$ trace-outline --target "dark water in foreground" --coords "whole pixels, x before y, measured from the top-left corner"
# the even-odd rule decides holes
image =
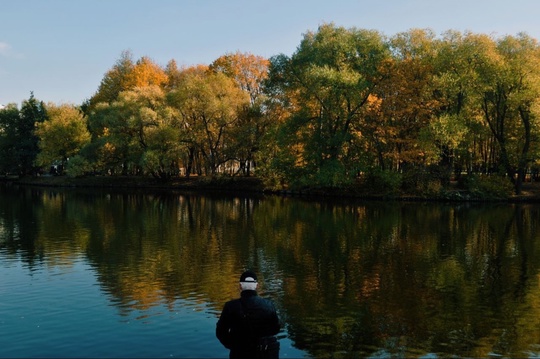
[[[225,301],[237,296],[238,274],[246,267],[257,269],[262,285],[261,295],[274,299],[285,324],[280,336],[282,358],[328,357],[536,357],[540,356],[540,205],[463,205],[384,203],[323,203],[276,197],[255,198],[204,196],[184,194],[136,194],[0,187],[0,357],[226,357],[228,353],[214,337],[215,322]]]

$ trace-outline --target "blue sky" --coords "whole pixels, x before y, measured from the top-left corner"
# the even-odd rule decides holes
[[[303,34],[309,30],[316,30],[320,24],[332,22],[339,26],[375,29],[389,36],[414,28],[430,28],[438,34],[448,30],[469,31],[500,36],[525,32],[540,40],[540,0],[335,0],[329,1],[313,0],[91,0],[0,0],[0,104],[15,103],[19,104],[34,92],[36,98],[46,102],[79,104],[94,94],[105,72],[113,66],[123,50],[130,50],[136,59],[147,55],[162,66],[173,58],[180,65],[208,64],[220,56],[230,52],[240,51],[268,57],[282,53],[290,56],[299,44]]]

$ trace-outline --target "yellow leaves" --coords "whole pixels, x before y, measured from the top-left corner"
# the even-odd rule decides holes
[[[191,118],[222,119],[235,117],[239,108],[248,103],[249,100],[248,95],[235,85],[234,81],[226,76],[222,73],[210,72],[204,66],[199,66],[188,68],[183,73],[183,80],[179,85],[178,89],[172,93],[175,102],[175,106],[181,110],[186,118]]]
[[[377,96],[373,94],[369,94],[367,99],[366,104],[368,111],[371,111],[376,112],[380,111],[383,101],[382,99]]]
[[[114,144],[113,144],[109,142],[105,143],[103,147],[105,150],[106,151],[108,152],[112,152],[116,149],[115,148]]]

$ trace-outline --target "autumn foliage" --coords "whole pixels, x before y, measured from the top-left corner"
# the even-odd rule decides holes
[[[75,176],[91,173],[137,175],[149,175],[166,180],[180,176],[259,176],[270,188],[343,188],[388,194],[402,192],[440,196],[454,179],[463,184],[502,178],[519,194],[524,180],[535,179],[538,175],[540,94],[538,62],[540,58],[539,42],[525,34],[495,38],[487,35],[449,31],[438,36],[429,30],[415,29],[388,37],[376,31],[325,24],[314,31],[307,31],[293,55],[280,54],[268,59],[248,53],[224,54],[209,65],[179,67],[173,59],[163,67],[147,56],[134,61],[131,52],[124,52],[103,78],[96,92],[81,107],[82,113],[51,104],[50,124],[41,124],[36,132],[40,139],[39,165],[52,160],[66,162],[68,174]],[[58,125],[73,133],[71,145],[52,143],[53,135],[47,131],[58,131]],[[7,129],[14,111],[3,110],[0,125]]]

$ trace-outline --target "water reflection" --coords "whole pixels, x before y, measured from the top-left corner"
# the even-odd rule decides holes
[[[456,205],[373,203],[325,203],[278,197],[261,198],[204,196],[184,194],[139,194],[28,189],[2,187],[0,201],[0,260],[18,261],[31,271],[42,268],[69,268],[83,259],[98,280],[100,290],[125,318],[136,312],[138,321],[162,315],[162,308],[172,313],[181,305],[190,305],[194,311],[217,316],[224,302],[238,295],[236,281],[242,268],[253,267],[260,273],[265,294],[275,300],[287,325],[281,337],[292,341],[296,348],[315,357],[456,355],[461,356],[531,356],[540,351],[540,291],[538,230],[540,207],[531,205]],[[199,338],[196,344],[202,347],[215,338]]]

